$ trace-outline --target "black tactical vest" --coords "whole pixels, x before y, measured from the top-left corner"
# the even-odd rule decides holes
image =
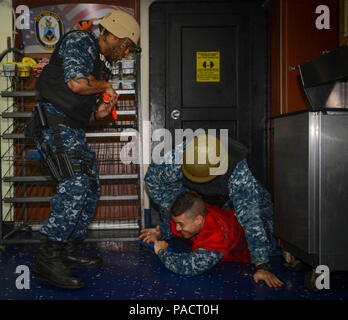
[[[217,206],[222,207],[229,199],[228,188],[227,184],[229,179],[238,163],[246,157],[248,153],[248,149],[243,145],[232,139],[229,139],[228,149],[229,159],[227,172],[223,175],[219,175],[211,181],[206,183],[196,183],[189,180],[183,175],[183,186],[196,191],[201,195],[204,201]]]
[[[96,53],[96,57],[94,63],[94,68],[91,74],[93,76],[98,80],[104,79],[105,80],[109,77],[110,73],[109,69],[105,66],[104,62],[100,59],[101,53],[99,43],[95,36],[88,31],[76,31],[67,32],[57,45],[50,59],[49,64],[47,64],[41,73],[36,85],[37,95],[37,100],[45,101],[49,102],[68,116],[70,120],[74,123],[75,127],[85,128],[89,122],[91,114],[97,103],[97,98],[96,94],[88,95],[80,95],[71,91],[64,80],[64,74],[62,64],[62,59],[58,54],[59,47],[66,36],[72,32],[83,32],[88,33],[95,43]]]

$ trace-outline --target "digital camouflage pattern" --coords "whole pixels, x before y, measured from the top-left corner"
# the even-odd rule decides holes
[[[95,47],[95,41],[90,37],[95,36],[91,33],[81,32],[72,32],[65,37],[62,42],[60,46],[58,51],[58,55],[63,59],[62,63],[64,72],[64,81],[66,82],[70,79],[75,78],[88,77],[92,72],[94,67],[94,63],[96,56],[97,51]]]
[[[63,146],[65,150],[76,151],[82,152],[84,156],[92,160],[93,166],[88,168],[88,174],[82,173],[78,173],[71,177],[63,179],[57,186],[57,194],[50,200],[51,210],[50,216],[44,223],[40,232],[52,240],[57,241],[67,242],[69,238],[84,238],[88,229],[90,223],[94,216],[100,193],[100,184],[95,153],[90,150],[85,137],[85,132],[81,129],[73,129],[65,125],[60,124],[61,133]],[[52,129],[43,130],[43,140],[50,145],[54,154],[56,153],[56,148]],[[61,115],[63,114],[51,105],[47,103],[37,102],[45,107],[48,113]],[[92,183],[89,176],[92,176],[97,184],[97,192],[93,193],[90,189]],[[83,160],[74,160],[75,163],[81,163]]]
[[[163,250],[159,250],[158,256],[167,269],[173,272],[181,275],[190,276],[195,276],[203,273],[207,271],[213,267],[223,258],[224,254],[220,252],[216,251],[199,248],[193,252],[189,253],[178,253],[170,252]]]
[[[272,249],[275,244],[273,236],[273,205],[268,192],[253,176],[245,159],[238,163],[231,176],[228,181],[229,196],[230,200],[223,207],[223,209],[231,209],[228,205],[232,200],[235,215],[245,232],[252,263],[264,262],[268,262]],[[161,221],[160,225],[161,231],[161,240],[168,240],[175,235],[171,233],[170,226],[170,215],[168,211],[171,207],[177,197],[183,192],[189,190],[182,185],[183,173],[181,167],[182,160],[185,143],[178,145],[169,153],[165,155],[162,164],[151,163],[147,171],[145,178],[145,183],[151,199],[160,207],[160,213]],[[200,249],[199,252],[185,253],[178,253],[159,251],[159,259],[164,263],[167,268],[174,272],[190,276],[206,271],[219,262],[225,254],[219,252]]]
[[[245,159],[238,163],[236,167],[228,181],[229,198],[232,200],[235,215],[244,230],[250,252],[251,262],[254,263],[269,261],[269,256],[272,250],[276,247],[273,235],[273,205],[269,193],[254,177],[248,167]],[[226,205],[223,209],[229,209]]]
[[[97,184],[97,192],[93,193],[90,189],[92,183],[89,176],[84,173],[77,173],[72,177],[63,179],[57,186],[57,194],[50,200],[51,210],[50,217],[45,221],[40,231],[43,234],[47,236],[52,240],[66,242],[70,238],[84,238],[88,229],[90,223],[94,216],[100,193],[100,183],[99,179],[95,153],[90,150],[86,140],[85,133],[82,129],[73,129],[65,125],[60,124],[62,143],[65,150],[74,151],[81,151],[87,157],[91,159],[93,164],[89,169],[88,174],[92,176]],[[82,32],[72,32],[65,37],[60,46],[58,53],[63,60],[64,80],[67,81],[72,78],[88,77],[93,70],[96,53],[95,43],[91,35]],[[63,112],[48,102],[37,101],[48,113],[66,116]],[[43,130],[43,138],[50,146],[53,152],[56,152],[52,129]]]

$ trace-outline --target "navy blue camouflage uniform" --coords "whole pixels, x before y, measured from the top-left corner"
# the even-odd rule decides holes
[[[53,241],[67,242],[69,238],[80,239],[84,239],[89,225],[94,216],[100,193],[100,184],[96,162],[96,154],[89,149],[84,130],[72,128],[64,124],[59,124],[63,148],[67,151],[79,151],[86,157],[91,160],[92,166],[89,167],[87,173],[75,173],[74,176],[63,179],[57,186],[57,192],[50,202],[51,210],[50,217],[44,222],[40,232]],[[63,60],[62,64],[64,73],[64,81],[67,82],[73,78],[87,77],[91,74],[97,53],[95,41],[90,37],[95,35],[79,32],[72,32],[65,37],[62,42],[59,49],[58,54]],[[67,117],[63,112],[49,102],[37,101],[37,104],[42,106],[48,114],[57,115]],[[43,130],[43,140],[49,144],[54,154],[57,152],[52,129]],[[91,182],[91,177],[96,183],[96,192],[91,192]],[[76,164],[83,160],[73,160]]]
[[[228,186],[229,200],[222,208],[225,209],[230,209],[230,201],[232,201],[235,215],[244,230],[247,241],[251,259],[251,263],[268,262],[272,250],[276,248],[275,241],[273,237],[273,205],[268,192],[254,177],[248,167],[246,160],[245,158],[237,164],[228,180]],[[170,215],[168,211],[171,207],[178,196],[183,192],[188,190],[183,184],[183,173],[181,168],[184,146],[181,144],[165,155],[163,164],[152,163],[148,169],[145,178],[145,183],[151,199],[160,207],[160,218],[161,240],[169,240],[175,236],[170,229]],[[168,269],[176,273],[188,276],[192,276],[200,274],[210,269],[215,265],[223,258],[224,253],[200,248],[190,253],[176,253],[171,251],[159,250],[158,254],[159,258]]]

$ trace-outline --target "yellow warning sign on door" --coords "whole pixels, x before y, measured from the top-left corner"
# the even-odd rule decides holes
[[[216,51],[212,51],[210,52],[196,52],[196,82],[220,82],[220,52]]]

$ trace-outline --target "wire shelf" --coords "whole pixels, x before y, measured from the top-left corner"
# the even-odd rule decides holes
[[[101,193],[95,215],[89,228],[93,230],[139,229],[142,224],[142,185],[140,181],[141,169],[139,162],[125,161],[125,154],[127,159],[134,159],[139,158],[137,144],[138,130],[141,125],[137,97],[137,86],[139,65],[128,60],[118,64],[118,70],[111,80],[112,85],[119,95],[116,108],[119,117],[116,121],[110,116],[99,122],[90,123],[86,131],[86,135],[90,150],[95,153],[101,187]],[[32,69],[26,74],[17,70],[12,75],[6,74],[1,70],[0,75],[5,81],[5,87],[0,94],[7,102],[1,106],[1,113],[3,128],[1,136],[2,140],[1,153],[2,191],[1,195],[2,207],[0,225],[0,242],[4,240],[10,241],[13,234],[19,231],[19,238],[29,230],[39,230],[43,222],[50,216],[50,201],[57,191],[57,185],[42,166],[39,159],[33,160],[28,154],[37,148],[34,140],[26,138],[23,133],[26,123],[31,118],[33,109],[36,103],[35,90],[36,77]]]

